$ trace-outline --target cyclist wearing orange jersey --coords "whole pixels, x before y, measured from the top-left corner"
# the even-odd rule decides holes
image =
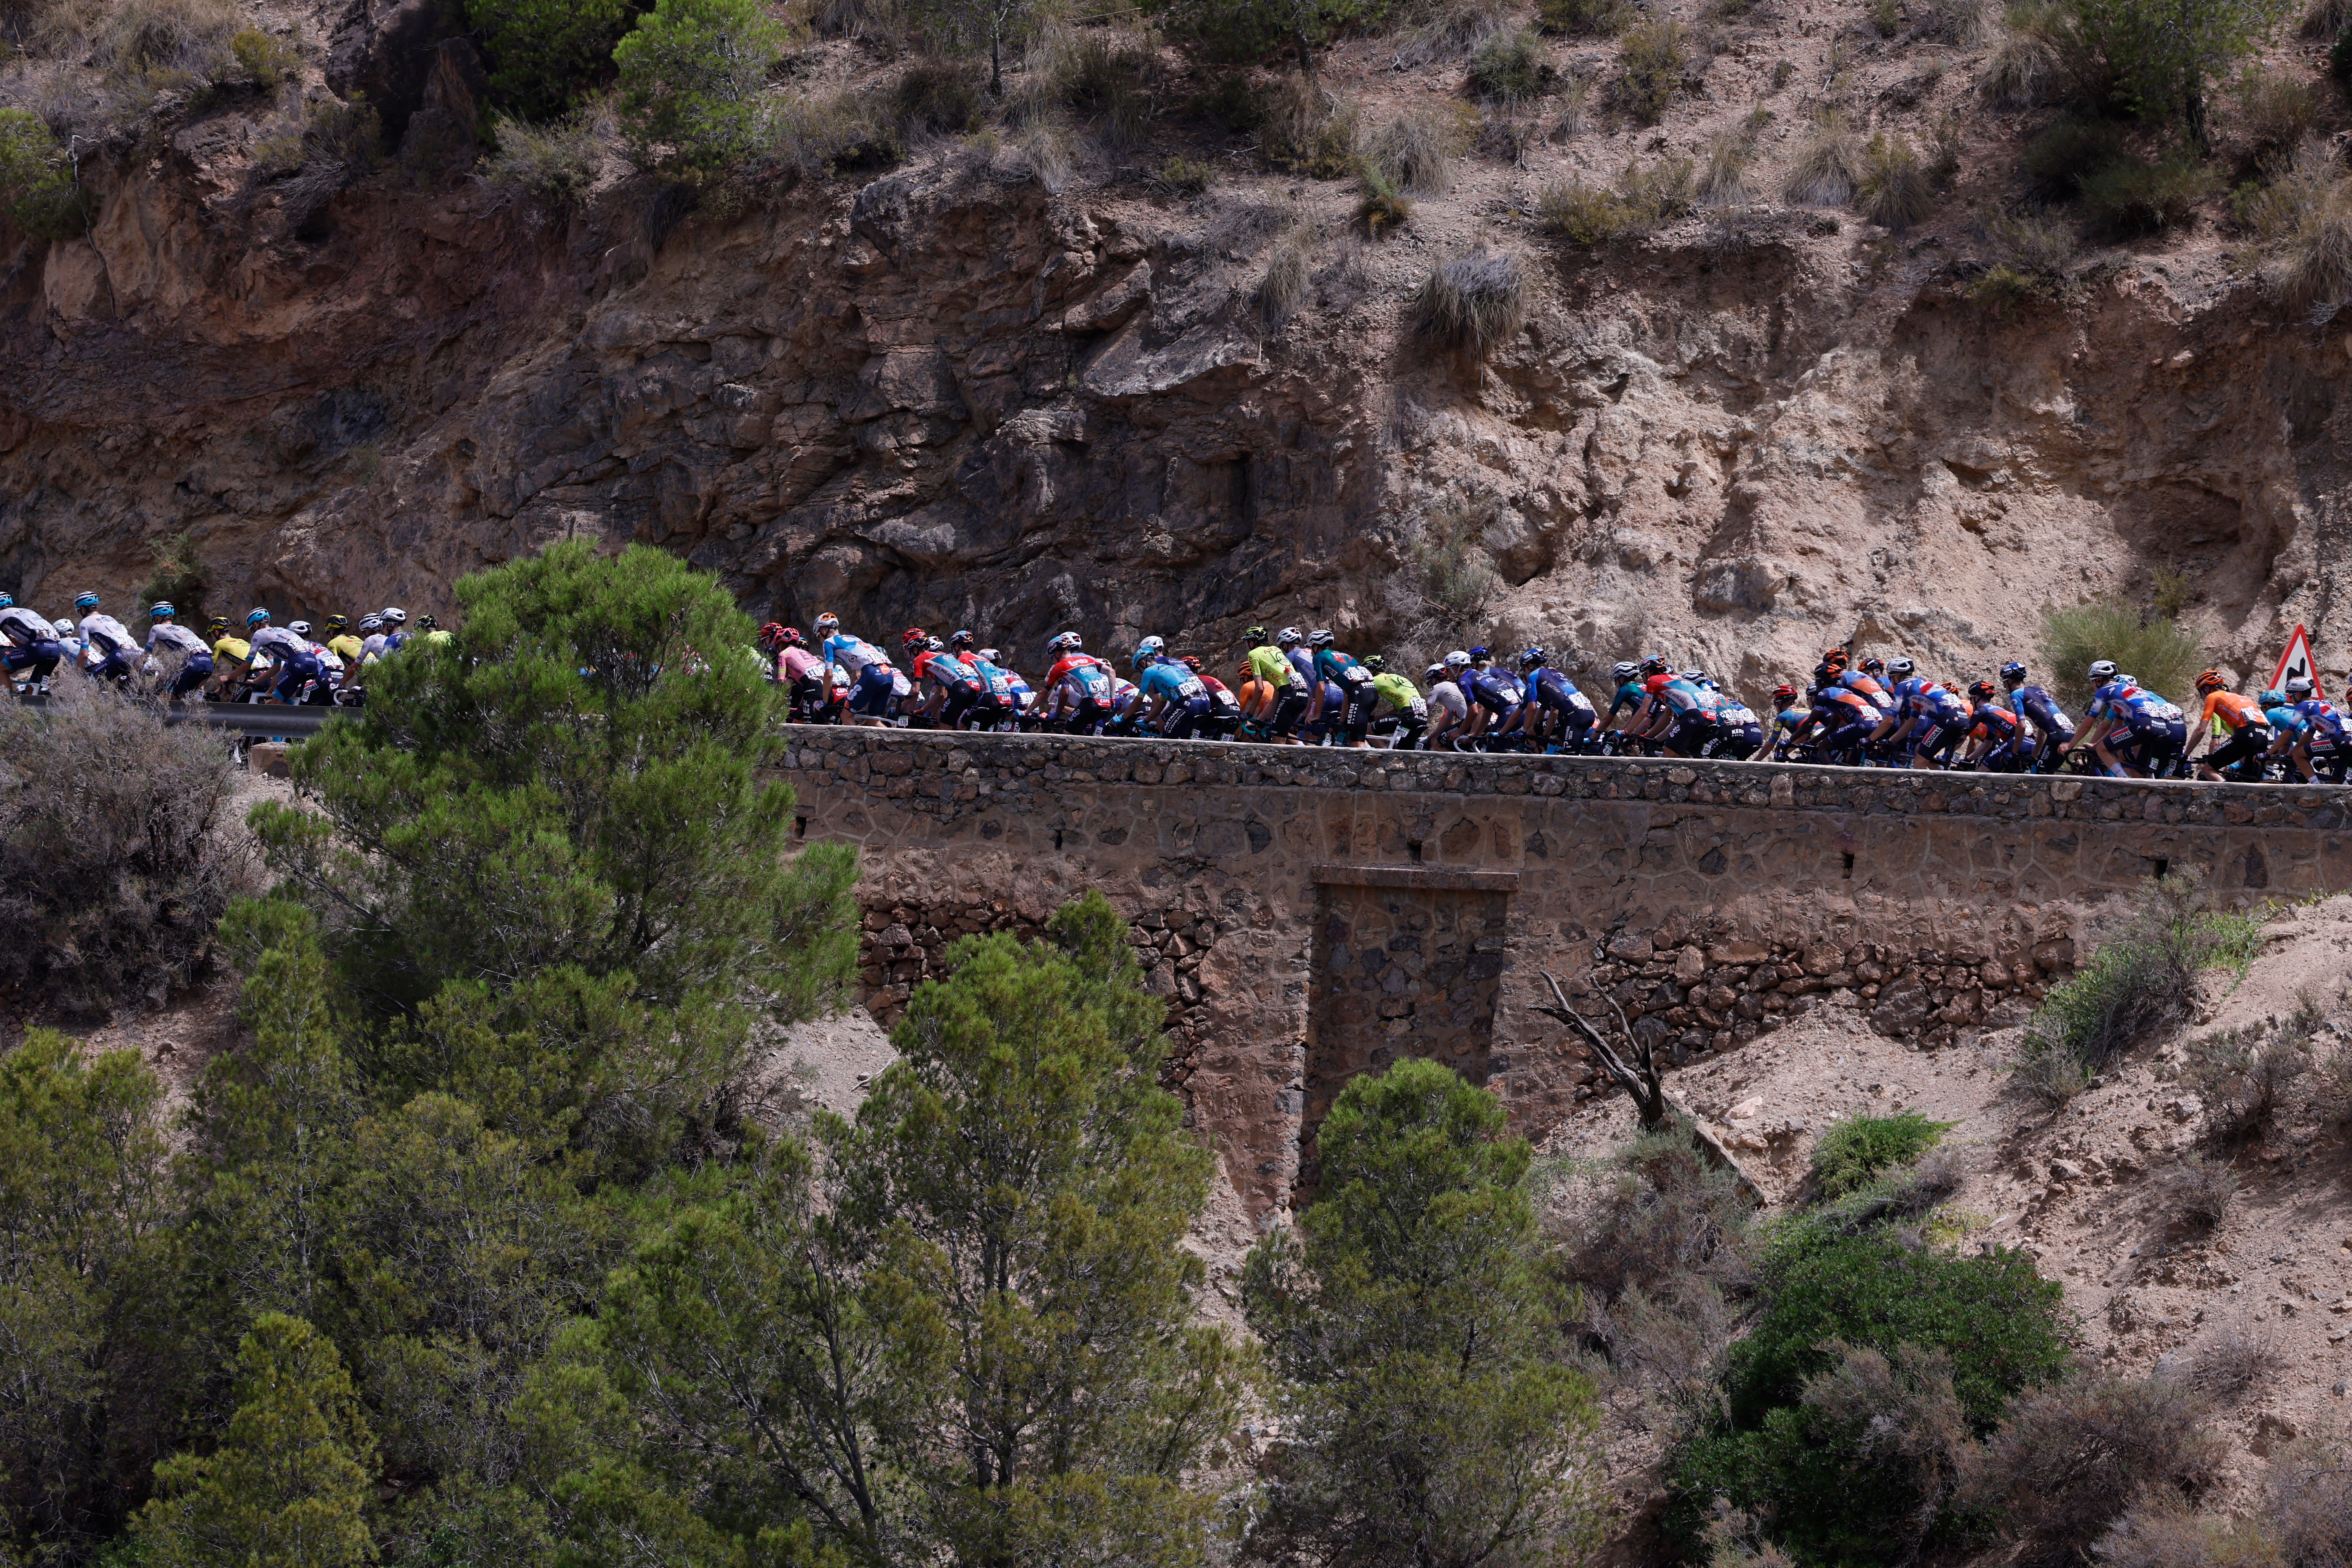
[[[2198,676],[2195,687],[2204,701],[2198,723],[2207,747],[2204,758],[2196,765],[2196,777],[2211,782],[2223,782],[2221,770],[2263,754],[2272,744],[2275,733],[2260,706],[2251,699],[2230,690],[2218,670],[2209,669]]]

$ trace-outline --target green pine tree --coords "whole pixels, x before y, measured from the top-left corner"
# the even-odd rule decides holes
[[[1506,1113],[1496,1100],[1437,1063],[1412,1058],[1347,1084],[1317,1135],[1326,1185],[1294,1233],[1277,1229],[1252,1253],[1244,1276],[1244,1309],[1284,1378],[1279,1397],[1285,1437],[1265,1539],[1351,1563],[1449,1568],[1572,1561],[1594,1538],[1599,1476],[1594,1393],[1588,1378],[1567,1364],[1559,1310],[1525,1188],[1530,1156],[1525,1140],[1501,1137]]]
[[[719,173],[752,151],[763,121],[760,99],[767,75],[789,34],[756,0],[660,0],[615,47],[621,112],[627,142],[639,164],[700,175]]]
[[[220,1447],[210,1455],[181,1454],[157,1466],[158,1498],[151,1501],[133,1525],[150,1568],[338,1568],[373,1561],[376,1551],[362,1515],[373,1478],[375,1446],[334,1346],[301,1319],[267,1312],[257,1319],[236,1353],[237,1404]]]

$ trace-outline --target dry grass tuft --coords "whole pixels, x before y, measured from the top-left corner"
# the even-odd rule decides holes
[[[2297,304],[2339,300],[2352,294],[2352,186],[2332,150],[2315,139],[2306,139],[2284,163],[2274,163],[2270,184],[2241,195],[2235,206],[2239,222],[2271,249],[2263,271],[2273,289]]]
[[[1696,189],[1697,202],[1703,205],[1725,205],[1748,201],[1754,194],[1746,178],[1753,150],[1746,138],[1728,132],[1717,132],[1710,140],[1706,161],[1698,172]]]
[[[1841,113],[1825,110],[1800,142],[1780,185],[1784,198],[1799,205],[1842,206],[1851,204],[1866,174],[1865,143]]]
[[[2175,1381],[2077,1375],[2054,1387],[2030,1393],[2019,1398],[1971,1465],[1965,1490],[1970,1500],[2000,1508],[2023,1547],[2021,1561],[2036,1563],[2079,1562],[2082,1554],[2147,1489],[2168,1489],[2175,1495],[2197,1495],[2213,1484],[2226,1447],[2207,1428],[2208,1405],[2195,1391]]]
[[[1511,28],[1513,9],[1507,0],[1450,0],[1433,16],[1408,33],[1391,61],[1398,69],[1414,68],[1470,55],[1495,36]]]
[[[1933,211],[1935,192],[1932,176],[1910,144],[1901,138],[1875,134],[1864,150],[1855,191],[1859,209],[1873,222],[1897,233],[1923,220]]]
[[[2198,1388],[2220,1403],[2234,1404],[2284,1366],[2285,1361],[2274,1339],[2245,1320],[2240,1320],[2216,1330],[2198,1350],[2190,1376]]]
[[[1411,107],[1384,124],[1370,138],[1366,159],[1396,191],[1417,196],[1440,195],[1452,187],[1458,159],[1469,149],[1477,118],[1467,105],[1453,103]]]
[[[1630,0],[1538,0],[1538,25],[1545,32],[1572,37],[1614,37],[1631,25],[1639,14]]]
[[[2229,1163],[2192,1153],[2184,1155],[2159,1177],[2156,1191],[2171,1209],[2175,1221],[2192,1234],[2208,1234],[2222,1224],[2234,1202],[2241,1183]]]
[[[2315,129],[2321,111],[2321,97],[2313,82],[2294,73],[2248,66],[2232,89],[2240,124],[2252,151],[2258,155],[2277,154],[2294,150]]]
[[[1645,166],[1631,160],[1612,188],[1589,184],[1580,176],[1544,191],[1538,203],[1539,223],[1545,233],[1588,248],[1624,236],[1653,232],[1689,213],[1696,202],[1696,182],[1691,160],[1662,158]]]
[[[1358,172],[1360,129],[1357,109],[1350,100],[1329,104],[1293,77],[1265,100],[1257,138],[1260,153],[1276,168],[1319,178],[1344,178]]]
[[[1466,79],[1473,93],[1482,100],[1512,107],[1528,102],[1549,92],[1559,78],[1542,38],[1533,28],[1521,28],[1496,33],[1488,37],[1472,56]]]
[[[1291,230],[1276,245],[1254,297],[1265,332],[1277,335],[1306,303],[1311,291],[1316,246],[1313,232],[1303,225]]]
[[[1525,320],[1530,288],[1524,269],[1515,256],[1484,248],[1441,262],[1432,269],[1410,304],[1408,313],[1415,333],[1435,347],[1482,358],[1517,334]]]
[[[2046,0],[2021,0],[2010,6],[1976,81],[1979,93],[1996,109],[2029,110],[2055,102],[2066,93],[2070,78],[2062,16]]]
[[[596,110],[589,108],[538,127],[501,115],[492,123],[492,149],[483,161],[479,174],[485,184],[509,199],[525,201],[541,217],[567,213],[582,204],[603,169],[604,154]]]
[[[1622,36],[1617,74],[1612,86],[1617,104],[1640,124],[1653,124],[1662,118],[1681,85],[1684,73],[1689,66],[1694,45],[1691,34],[1679,21],[1658,17],[1630,27]]]

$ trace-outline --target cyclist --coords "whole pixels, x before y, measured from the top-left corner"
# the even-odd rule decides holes
[[[340,688],[346,678],[346,671],[340,658],[315,639],[310,622],[297,620],[289,624],[288,629],[305,641],[320,665],[321,673],[315,689],[306,689],[300,700],[304,703],[328,704],[332,701],[334,690]]]
[[[833,710],[827,662],[805,647],[805,639],[798,628],[771,623],[762,629],[762,641],[770,649],[775,660],[776,679],[788,691],[789,709],[803,722],[838,722],[838,714]]]
[[[1472,705],[1468,739],[1486,742],[1481,750],[1496,750],[1510,743],[1507,739],[1518,721],[1527,701],[1524,685],[1511,671],[1494,662],[1487,647],[1474,647],[1469,650],[1470,668],[1464,691]]]
[[[327,634],[326,646],[341,658],[348,668],[355,673],[361,665],[364,650],[361,638],[352,634],[350,618],[341,613],[329,616],[325,624]]]
[[[1139,690],[1139,723],[1154,726],[1163,737],[1180,740],[1193,738],[1197,727],[1209,718],[1213,705],[1206,688],[1198,676],[1181,661],[1169,657],[1162,648],[1140,647],[1135,658]]]
[[[1613,688],[1612,701],[1599,728],[1599,732],[1605,736],[1615,729],[1620,712],[1631,709],[1638,713],[1646,699],[1646,692],[1643,687],[1640,665],[1632,661],[1622,661],[1613,666],[1611,674]]]
[[[2028,669],[2023,664],[2013,661],[2004,664],[2000,671],[2000,684],[2009,700],[2009,708],[2028,726],[2034,740],[2029,766],[2037,771],[2056,753],[2062,755],[2071,747],[2075,736],[2074,723],[2053,694],[2038,685],[2028,683]]]
[[[977,662],[983,667],[984,678],[991,669],[1002,675],[1005,682],[1012,723],[1015,729],[1025,729],[1035,717],[1034,710],[1038,695],[1022,675],[1004,661],[999,649],[992,647],[978,650]]]
[[[1296,731],[1310,701],[1307,688],[1283,650],[1268,641],[1264,627],[1253,627],[1244,632],[1244,640],[1250,645],[1244,660],[1248,677],[1244,689],[1257,688],[1254,700],[1244,700],[1245,715],[1256,739],[1286,744],[1296,743]]]
[[[20,696],[45,692],[55,669],[67,654],[49,621],[11,601],[0,610],[0,637],[5,637],[5,648],[0,648],[0,656]]]
[[[1187,655],[1181,658],[1180,662],[1202,681],[1211,699],[1211,710],[1208,718],[1196,726],[1196,735],[1200,738],[1223,741],[1234,738],[1242,721],[1242,704],[1234,690],[1203,668],[1202,661],[1198,656]]]
[[[1325,690],[1325,728],[1339,734],[1348,747],[1360,749],[1368,746],[1367,735],[1378,698],[1373,675],[1350,656],[1334,647],[1332,632],[1326,628],[1314,631],[1308,639],[1312,666]]]
[[[1718,738],[1716,711],[1704,699],[1704,689],[1683,677],[1661,656],[1651,656],[1639,666],[1644,695],[1643,706],[1637,710],[1628,732],[1639,738],[1657,740],[1665,754],[1686,758],[1701,757]]]
[[[1860,695],[1878,710],[1882,718],[1895,710],[1895,702],[1889,687],[1885,663],[1874,657],[1863,660],[1858,668],[1847,668],[1842,663],[1835,668],[1834,679],[1841,687]]]
[[[1801,694],[1793,684],[1781,681],[1772,690],[1772,716],[1760,744],[1749,756],[1749,760],[1767,761],[1781,757],[1798,731],[1808,724],[1811,710],[1797,705]]]
[[[2303,783],[2316,783],[2320,769],[2314,763],[2314,751],[2325,747],[2328,752],[2328,773],[2334,782],[2342,783],[2346,770],[2346,725],[2343,716],[2329,703],[2315,695],[2310,678],[2299,675],[2289,679],[2284,692],[2296,721],[2294,731],[2279,734],[2269,753],[2289,755]]]
[[[277,673],[268,700],[289,706],[299,701],[306,684],[320,680],[323,672],[321,664],[311,649],[312,644],[289,628],[269,625],[269,615],[265,609],[256,608],[247,617],[248,641],[256,656],[267,655]]]
[[[2089,744],[2105,770],[2114,777],[2162,776],[2186,743],[2186,720],[2179,709],[2155,693],[2144,690],[2111,661],[2100,660],[2089,667],[2088,678],[2095,689],[2083,731],[2095,736],[2087,740],[2081,734],[2068,749],[2071,753]]]
[[[1429,667],[1424,677],[1431,686],[1427,700],[1432,718],[1423,749],[1458,751],[1469,721],[1469,700],[1464,689],[1471,659],[1465,650],[1450,651],[1441,662]]]
[[[843,631],[838,617],[829,612],[819,615],[814,627],[818,642],[818,655],[828,664],[840,665],[853,683],[847,707],[851,723],[871,727],[887,727],[892,704],[898,693],[897,671],[879,647]]]
[[[1015,690],[1018,677],[994,661],[994,649],[978,650],[974,635],[968,630],[958,630],[948,640],[949,652],[971,668],[982,684],[982,693],[974,710],[974,728],[995,731],[1015,728],[1022,712]]]
[[[398,606],[388,606],[380,612],[384,639],[379,657],[387,656],[404,647],[408,640],[409,635],[405,628],[408,616],[405,610]]]
[[[1386,669],[1384,656],[1374,654],[1366,657],[1360,663],[1370,673],[1376,698],[1375,721],[1388,730],[1388,747],[1392,750],[1412,750],[1429,727],[1429,706],[1408,679]]]
[[[1112,718],[1117,682],[1109,665],[1085,651],[1078,633],[1064,631],[1048,640],[1048,651],[1055,659],[1045,678],[1044,720],[1050,725],[1058,724],[1068,733],[1095,733]]]
[[[1969,747],[1960,763],[1991,772],[2021,772],[2026,763],[2030,731],[2017,713],[1999,701],[1992,681],[1979,679],[1968,688],[1973,721],[1969,735]]]
[[[1751,757],[1763,742],[1763,724],[1759,716],[1736,697],[1721,691],[1711,679],[1703,686],[1704,698],[1711,700],[1712,715],[1717,732],[1702,755],[1743,760]]]
[[[1972,717],[1967,705],[1956,693],[1917,674],[1915,661],[1899,658],[1887,665],[1895,712],[1882,721],[1869,737],[1874,743],[1891,740],[1896,746],[1914,738],[1910,766],[1919,769],[1934,769],[1968,735]]]
[[[215,669],[210,647],[203,638],[174,621],[176,608],[168,601],[159,601],[150,607],[151,627],[146,645],[150,658],[176,654],[182,661],[171,679],[168,692],[170,700],[180,701],[213,678]]]
[[[1878,728],[1892,717],[1869,698],[1837,681],[1835,670],[1816,670],[1811,705],[1806,719],[1790,736],[1791,750],[1818,735],[1813,746],[1823,761],[1835,762],[1843,757],[1859,763],[1863,747],[1868,745]]]
[[[1322,721],[1328,695],[1315,668],[1312,651],[1307,647],[1304,635],[1295,627],[1286,626],[1276,635],[1275,646],[1293,673],[1296,689],[1300,695],[1297,718],[1291,730],[1302,744],[1321,744],[1323,738]]]
[[[1549,665],[1548,652],[1538,645],[1524,650],[1519,660],[1528,699],[1521,727],[1531,742],[1546,748],[1547,752],[1584,751],[1599,716],[1589,700],[1562,671]]]
[[[916,682],[928,688],[928,695],[919,710],[928,725],[941,725],[950,729],[961,729],[977,709],[992,715],[994,704],[988,702],[988,686],[975,668],[950,649],[943,640],[935,637],[924,639],[921,651],[912,662]]]
[[[2197,676],[2196,689],[2203,701],[2198,722],[2206,755],[2197,764],[2194,776],[2209,782],[2224,782],[2223,770],[2265,755],[2276,736],[2261,706],[2252,699],[2229,690],[2219,670],[2208,669]]]
[[[91,676],[125,683],[132,674],[131,657],[139,647],[138,642],[118,620],[100,612],[99,595],[86,592],[76,598],[75,607],[83,614],[76,630],[94,661],[86,668]]]

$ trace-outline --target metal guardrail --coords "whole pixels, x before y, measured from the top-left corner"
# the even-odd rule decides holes
[[[317,734],[338,710],[320,707],[296,707],[239,703],[187,702],[170,705],[164,717],[167,724],[196,724],[229,731],[247,738],[304,738]],[[20,699],[22,707],[38,710],[48,705],[45,696]]]

